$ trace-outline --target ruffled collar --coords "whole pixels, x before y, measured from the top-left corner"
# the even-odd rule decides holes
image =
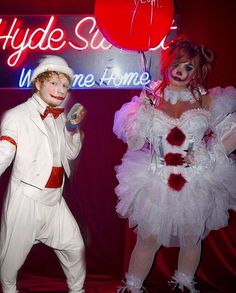
[[[164,100],[174,105],[175,104],[179,101],[183,101],[184,102],[189,101],[190,103],[194,103],[197,101],[194,97],[192,93],[189,89],[186,88],[180,91],[178,91],[171,89],[168,85],[164,90],[164,94],[163,96]]]
[[[170,86],[166,86],[163,93],[159,92],[161,91],[159,90],[154,94],[157,96],[162,98],[166,101],[174,105],[175,104],[179,101],[183,101],[184,102],[189,101],[190,103],[194,103],[198,100],[198,96],[200,99],[200,95],[204,95],[208,92],[202,87],[199,87],[195,89],[194,89],[193,93],[190,89],[186,88],[182,90],[178,91],[171,89]],[[160,85],[161,81],[159,80],[157,81],[155,81],[151,82],[151,86],[150,87],[153,92],[155,88]]]

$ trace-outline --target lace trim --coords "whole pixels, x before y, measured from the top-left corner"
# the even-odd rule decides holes
[[[209,119],[210,119],[210,112],[208,110],[201,108],[195,108],[184,111],[180,117],[179,118],[175,118],[168,115],[168,114],[161,110],[157,108],[156,107],[155,111],[168,122],[173,123],[171,124],[176,124],[176,122],[183,122],[190,113],[192,119],[192,114],[194,114],[198,115],[200,113],[204,115]]]

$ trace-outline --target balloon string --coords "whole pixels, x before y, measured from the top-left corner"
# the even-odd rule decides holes
[[[135,7],[134,11],[132,15],[131,22],[130,30],[130,34],[131,36],[134,21],[134,19],[136,15],[139,4],[139,1],[135,1],[136,3],[135,2]]]
[[[148,38],[148,48],[150,48],[151,40],[151,30],[153,21],[154,9],[154,1],[152,1],[151,4],[151,9],[150,14],[151,12],[150,19],[149,33]]]
[[[151,105],[155,105],[156,101],[155,96],[155,94],[151,86],[150,85],[150,81],[149,84],[142,84],[142,92],[149,100]],[[151,77],[150,72],[150,64],[147,59],[144,52],[142,51],[137,52],[140,54],[140,59],[141,63],[142,71],[145,72],[149,73],[150,78]]]
[[[140,56],[141,66],[142,72],[148,72],[150,76],[148,65],[148,62],[144,52],[143,51],[139,51]],[[142,84],[142,92],[150,92],[150,90],[149,86],[148,86],[144,84]]]
[[[148,48],[150,48],[151,40],[151,30],[153,22],[154,10],[155,1],[151,1],[150,19],[149,29],[148,38]],[[139,0],[137,1],[134,0],[135,4],[135,7],[131,18],[130,35],[131,35],[133,27],[134,21],[134,19],[136,15],[139,4]]]
[[[143,72],[147,71],[147,60],[145,55],[143,51],[139,51],[139,52],[141,56],[141,64]]]

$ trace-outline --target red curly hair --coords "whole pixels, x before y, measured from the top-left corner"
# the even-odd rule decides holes
[[[163,77],[163,80],[157,87],[154,91],[156,93],[158,89],[163,94],[164,89],[168,84],[167,72],[169,67],[176,63],[180,63],[189,61],[193,62],[196,68],[196,72],[194,78],[189,85],[189,88],[192,92],[199,87],[206,87],[206,82],[207,76],[212,67],[211,64],[214,58],[214,55],[212,51],[203,45],[197,45],[186,39],[182,37],[180,37],[170,43],[168,49],[162,51],[161,61],[162,64],[161,69],[161,73]]]

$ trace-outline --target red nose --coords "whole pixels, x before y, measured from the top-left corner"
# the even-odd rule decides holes
[[[181,76],[182,76],[182,72],[181,71],[177,71],[176,74],[176,75]]]

